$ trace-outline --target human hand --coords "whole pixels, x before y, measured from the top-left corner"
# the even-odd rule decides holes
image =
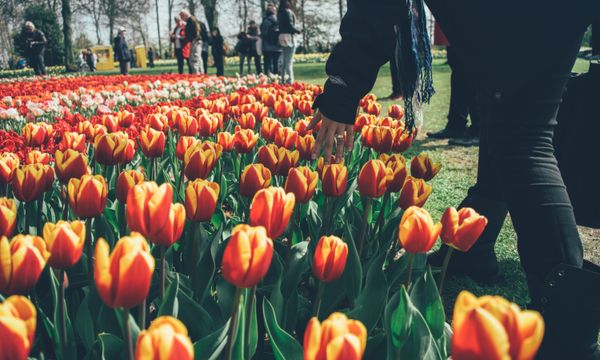
[[[312,155],[312,159],[315,160],[319,155],[322,149],[325,164],[330,164],[334,145],[335,147],[335,159],[336,163],[341,162],[344,158],[345,147],[349,152],[353,149],[354,141],[354,129],[353,125],[341,123],[328,118],[318,111],[313,116],[313,117],[306,130],[313,130],[321,120],[322,123],[316,139]]]

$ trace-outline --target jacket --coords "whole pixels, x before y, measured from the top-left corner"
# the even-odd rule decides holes
[[[38,29],[35,29],[32,33],[26,32],[25,35],[26,47],[25,45],[26,53],[30,56],[37,55],[41,54],[44,50],[47,41],[44,33]]]
[[[190,43],[196,40],[200,40],[201,38],[201,27],[198,21],[195,16],[191,16],[187,19],[185,29],[185,41],[186,43]]]
[[[260,26],[260,36],[262,40],[262,50],[268,52],[281,52],[282,49],[277,40],[279,32],[277,17],[273,14],[274,15],[269,15],[263,18],[263,20]],[[269,38],[273,37],[273,39]]]
[[[126,39],[118,35],[114,38],[114,43],[113,47],[115,55],[115,58],[119,61],[130,61],[131,59],[130,53]]]
[[[278,11],[277,18],[279,25],[279,34],[298,34],[301,32],[295,26],[295,15],[292,10],[288,9],[281,9]]]

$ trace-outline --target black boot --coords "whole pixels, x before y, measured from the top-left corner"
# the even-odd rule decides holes
[[[499,272],[497,260],[494,248],[495,243],[504,223],[507,213],[506,203],[486,199],[470,193],[461,204],[460,208],[467,207],[471,207],[480,214],[486,216],[488,220],[488,225],[478,240],[469,251],[465,253],[458,251],[454,251],[451,257],[448,268],[448,274],[461,275],[465,275],[470,277],[477,281],[482,281],[487,282],[494,281],[497,277]],[[427,261],[433,267],[441,267],[449,247],[443,244],[440,249],[428,255]]]
[[[589,262],[585,261],[582,269],[563,264],[556,267],[548,276],[545,282],[537,289],[538,294],[532,296],[533,300],[530,308],[540,311],[545,320],[545,335],[536,359],[555,359],[600,360],[600,354],[597,343],[600,326],[600,267]]]
[[[463,128],[456,129],[447,127],[443,129],[436,132],[427,132],[427,136],[430,138],[439,139],[447,139],[460,138],[464,136],[466,130]]]

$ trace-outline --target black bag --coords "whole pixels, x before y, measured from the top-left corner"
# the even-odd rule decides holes
[[[583,74],[573,74],[569,80],[558,115],[558,125],[555,132],[554,141],[556,155],[561,172],[574,208],[576,220],[579,225],[596,228],[600,228],[600,69],[600,63],[592,61],[588,72]],[[598,44],[600,37],[600,26],[596,26],[592,55],[597,55],[600,51]]]

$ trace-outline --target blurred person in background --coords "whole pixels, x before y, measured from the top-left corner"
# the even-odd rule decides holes
[[[295,34],[299,34],[300,32],[295,26],[296,17],[292,9],[292,3],[288,0],[281,0],[280,3],[277,16],[279,27],[279,43],[282,48],[282,62],[281,73],[282,83],[294,83],[293,64],[293,59],[296,47],[294,36]]]
[[[132,60],[131,53],[129,50],[126,38],[126,30],[121,27],[118,31],[118,35],[114,38],[113,47],[114,52],[116,60],[119,62],[120,70],[121,75],[127,75],[129,70],[129,64]]]
[[[94,72],[96,71],[97,60],[97,55],[89,48],[88,48],[83,52],[84,54],[84,58],[87,65],[89,69],[89,71]]]
[[[262,49],[264,61],[264,72],[267,74],[279,74],[279,59],[282,52],[282,48],[279,44],[279,27],[276,12],[277,14],[276,7],[272,4],[268,4],[265,15],[260,26],[260,34],[262,41]]]
[[[189,70],[190,74],[201,74],[204,68],[202,62],[202,49],[201,26],[196,17],[190,14],[189,10],[182,10],[179,14],[182,20],[186,23],[184,31],[185,33],[184,44],[190,44],[190,52],[188,62]]]
[[[200,34],[202,42],[202,50],[201,55],[203,67],[203,73],[207,74],[208,64],[209,51],[210,45],[210,35],[207,27],[203,22],[199,21],[200,27]]]
[[[256,74],[262,73],[262,69],[260,55],[258,49],[259,41],[260,37],[260,33],[258,25],[253,19],[249,23],[246,34],[248,38],[248,60],[249,64],[253,58],[255,66]]]
[[[25,53],[28,60],[29,64],[33,69],[36,75],[46,75],[46,71],[44,61],[44,51],[47,40],[43,32],[35,28],[35,25],[30,21],[25,22]]]
[[[214,27],[211,33],[211,48],[214,64],[216,68],[216,76],[224,76],[224,56],[226,52],[226,47],[223,38],[218,27]]]
[[[151,46],[148,50],[147,54],[148,58],[148,66],[151,68],[155,67],[154,66],[154,55],[155,55],[154,51],[152,47]]]
[[[170,34],[170,38],[174,45],[175,56],[177,61],[178,71],[179,74],[183,74],[184,66],[184,62],[186,58],[183,53],[184,51],[184,47],[188,45],[184,43],[185,34],[184,36],[185,23],[180,16],[175,16],[175,27]]]
[[[249,51],[250,53],[250,47],[252,43],[249,38],[246,32],[243,31],[238,34],[237,38],[238,40],[235,46],[235,50],[239,56],[239,74],[242,75],[244,74],[244,64],[247,58],[248,68],[248,73],[252,72],[251,71],[251,65]]]

